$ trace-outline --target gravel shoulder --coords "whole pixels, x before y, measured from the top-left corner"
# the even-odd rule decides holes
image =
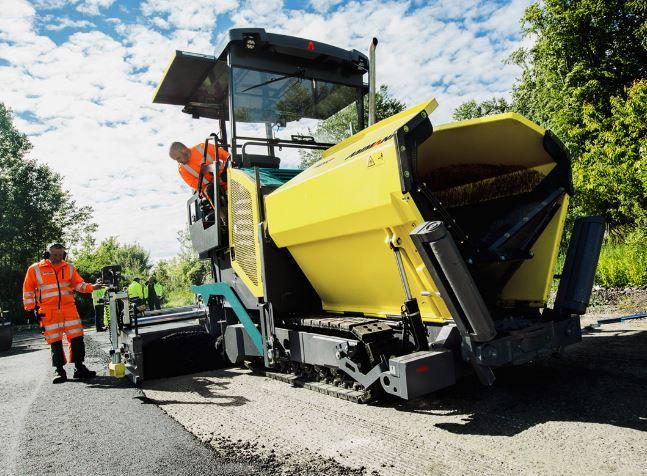
[[[247,458],[256,456],[281,462],[275,469],[284,474],[309,472],[331,474],[347,474],[351,469],[366,474],[399,475],[502,473],[507,474],[564,474],[601,473],[644,474],[647,470],[647,405],[644,398],[647,385],[647,319],[587,329],[582,343],[573,347],[564,356],[497,372],[497,381],[492,388],[484,388],[472,377],[465,378],[457,385],[413,402],[394,401],[370,405],[360,405],[301,389],[235,368],[144,382],[145,395],[202,441],[216,448],[228,447]],[[600,316],[593,315],[584,319],[583,325],[593,324]],[[321,467],[322,461],[342,465]]]

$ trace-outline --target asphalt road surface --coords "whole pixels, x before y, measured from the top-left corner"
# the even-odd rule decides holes
[[[117,380],[105,376],[106,359],[89,341],[87,362],[89,367],[101,371],[102,375],[90,382],[71,381],[58,385],[52,385],[48,346],[44,346],[41,335],[16,336],[13,349],[0,355],[0,475],[47,474],[93,475],[104,474],[178,474],[189,475],[220,474],[270,474],[262,468],[262,461],[239,462],[225,455],[218,455],[214,449],[203,444],[144,397],[140,390],[132,387],[125,379]],[[72,375],[72,366],[68,365],[68,378]]]

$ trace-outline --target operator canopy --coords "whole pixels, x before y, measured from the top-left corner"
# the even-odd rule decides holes
[[[303,118],[325,119],[362,97],[366,90],[362,77],[368,71],[368,58],[356,50],[346,50],[310,40],[288,36],[268,33],[263,29],[232,29],[218,49],[219,53],[215,56],[176,51],[164,77],[155,94],[153,102],[184,106],[183,112],[199,117],[229,120],[230,89],[235,122],[286,124]]]

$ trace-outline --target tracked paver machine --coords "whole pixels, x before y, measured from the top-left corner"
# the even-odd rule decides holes
[[[211,260],[214,282],[193,287],[209,310],[203,324],[218,338],[218,346],[232,363],[246,362],[266,375],[361,403],[381,394],[391,394],[407,400],[453,384],[460,375],[473,371],[484,384],[493,384],[495,368],[524,363],[559,351],[581,340],[579,317],[587,308],[604,228],[601,217],[577,218],[573,230],[554,307],[547,306],[570,196],[572,194],[569,155],[555,135],[513,112],[434,127],[430,118],[437,104],[433,99],[365,128],[363,98],[370,89],[363,81],[371,65],[362,52],[342,49],[315,41],[266,32],[264,29],[231,29],[214,57],[177,51],[154,96],[154,103],[173,104],[194,118],[214,119],[215,131],[205,140],[230,152],[225,178],[216,177],[216,185],[194,194],[187,203],[190,237],[201,258]],[[347,107],[356,107],[360,131],[337,144],[325,143],[301,132]],[[292,149],[321,150],[322,158],[304,170],[281,168],[279,155],[289,154]],[[226,196],[218,181],[227,180]]]

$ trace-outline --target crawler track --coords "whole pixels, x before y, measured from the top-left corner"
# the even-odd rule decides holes
[[[323,394],[358,403],[367,403],[374,399],[374,392],[370,389],[363,389],[345,388],[345,387],[326,382],[306,379],[303,377],[293,373],[283,373],[267,371],[260,372],[269,378],[291,384],[292,386],[304,388],[318,392]]]

